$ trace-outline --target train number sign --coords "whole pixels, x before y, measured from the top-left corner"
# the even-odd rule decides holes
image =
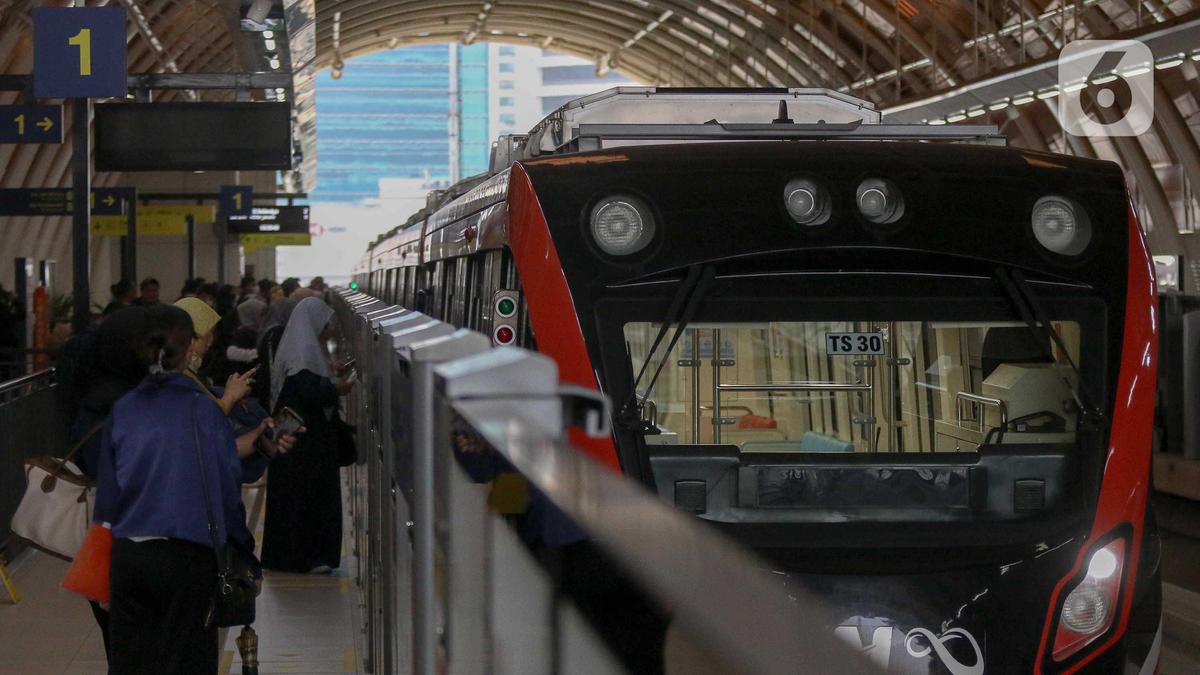
[[[825,333],[826,355],[883,355],[885,343],[883,333]]]

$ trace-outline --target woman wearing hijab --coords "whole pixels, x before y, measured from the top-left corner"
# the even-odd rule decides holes
[[[263,538],[263,564],[270,569],[292,572],[327,573],[340,565],[342,536],[341,494],[334,422],[340,395],[350,389],[347,383],[335,384],[328,356],[323,346],[322,336],[334,310],[317,298],[305,298],[295,306],[279,344],[271,369],[271,411],[277,411],[286,406],[296,412],[304,421],[307,432],[301,435],[289,454],[274,459],[268,474],[267,506]]]
[[[233,425],[214,397],[188,373],[188,362],[194,355],[195,329],[186,311],[167,307],[161,342],[162,373],[150,376],[115,404],[100,453],[95,520],[112,524],[109,672],[125,675],[156,674],[200,675],[218,673],[218,628],[204,624],[216,588],[216,564],[213,539],[219,548],[228,542],[252,557],[255,541],[246,527],[240,487],[241,473]]]
[[[266,320],[267,304],[255,298],[250,298],[237,305],[236,312],[238,326],[230,337],[226,353],[227,360],[234,365],[238,372],[244,372],[248,365],[258,358],[257,344],[260,332]]]

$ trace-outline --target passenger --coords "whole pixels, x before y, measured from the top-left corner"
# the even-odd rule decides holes
[[[327,289],[324,279],[320,276],[315,276],[310,282],[308,288],[321,294],[324,294]]]
[[[140,306],[149,306],[156,305],[160,303],[159,295],[160,287],[159,281],[151,276],[142,280],[139,286],[140,295],[132,304]]]
[[[267,295],[268,304],[273,305],[281,301],[286,299],[282,286],[278,285],[272,285]]]
[[[102,435],[97,432],[105,424],[116,401],[134,388],[149,374],[150,366],[158,361],[158,349],[154,346],[155,320],[156,310],[139,307],[131,307],[115,312],[95,331],[77,339],[82,341],[69,386],[76,392],[78,400],[74,410],[67,411],[71,420],[68,435],[70,445],[84,442],[75,458],[75,463],[83,473],[96,479]],[[89,601],[107,651],[109,640],[109,612],[94,601]]]
[[[111,523],[112,531],[109,672],[123,675],[156,674],[217,674],[219,650],[216,626],[205,627],[205,616],[213,601],[217,571],[212,538],[222,547],[227,541],[252,559],[255,542],[245,523],[240,486],[241,473],[233,427],[213,397],[187,373],[196,331],[186,311],[168,308],[160,361],[164,372],[150,377],[115,404],[100,454],[95,521]],[[210,534],[210,510],[214,532]]]
[[[254,277],[250,275],[244,275],[241,280],[238,291],[237,305],[238,305],[253,297],[257,297],[258,286]]]
[[[237,298],[238,290],[233,286],[229,284],[222,284],[218,288],[215,298],[214,308],[220,316],[224,317],[233,311],[237,305]]]
[[[282,282],[281,285],[285,297],[289,297],[300,287],[300,283],[298,279],[294,277],[289,277]]]
[[[215,283],[202,283],[197,292],[196,297],[203,301],[211,307],[215,308],[220,290],[220,286]]]
[[[202,279],[192,279],[185,281],[180,293],[180,299],[197,297],[199,291],[203,281]]]
[[[118,310],[132,305],[137,296],[132,282],[128,279],[123,278],[109,288],[113,298],[103,310],[102,316],[107,317]]]
[[[257,345],[260,332],[266,320],[267,307],[266,303],[252,296],[238,305],[236,311],[238,326],[233,333],[226,354],[228,361],[237,364],[249,364],[254,362],[258,357]]]
[[[317,298],[305,298],[298,303],[287,325],[271,368],[271,411],[288,406],[304,420],[307,432],[298,439],[292,452],[273,461],[268,477],[267,507],[263,539],[263,561],[266,568],[289,572],[328,573],[340,565],[342,538],[341,496],[335,418],[340,396],[348,392],[353,385],[345,382],[334,383],[330,361],[322,339],[334,311]]]
[[[277,286],[274,281],[267,279],[262,279],[257,282],[258,292],[258,297],[265,302],[270,303],[272,289]]]
[[[282,291],[277,285],[271,292],[278,291],[281,297],[268,308],[258,339],[258,363],[264,366],[264,371],[256,377],[254,389],[252,395],[260,401],[271,402],[271,365],[289,319],[299,301],[282,297]]]

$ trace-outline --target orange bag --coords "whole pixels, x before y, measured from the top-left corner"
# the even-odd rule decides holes
[[[103,604],[110,602],[110,569],[113,538],[110,529],[98,524],[92,524],[82,545],[77,554],[62,583],[63,588],[79,594]]]

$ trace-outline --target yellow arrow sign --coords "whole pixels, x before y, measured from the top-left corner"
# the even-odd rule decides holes
[[[115,202],[115,198],[111,195],[107,195],[101,202],[107,206],[113,206]]]
[[[47,132],[53,128],[54,124],[52,120],[48,117],[42,117],[44,118],[40,121],[35,124],[42,129]]]

